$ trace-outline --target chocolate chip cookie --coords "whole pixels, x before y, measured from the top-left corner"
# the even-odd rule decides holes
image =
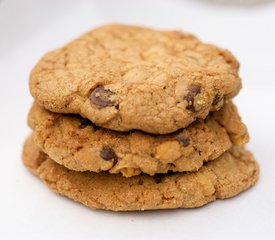
[[[140,131],[122,132],[116,132],[97,127],[88,120],[84,119],[77,115],[68,115],[53,113],[36,104],[32,105],[28,120],[29,124],[34,131],[34,135],[35,141],[44,152],[49,155],[51,159],[68,168],[77,171],[92,171],[96,172],[105,171],[112,173],[122,173],[125,177],[129,177],[143,173],[151,175],[158,173],[165,173],[169,171],[196,171],[202,166],[204,162],[215,159],[227,150],[231,148],[232,144],[237,145],[244,145],[248,140],[248,135],[246,127],[241,121],[236,108],[233,103],[228,102],[218,111],[211,114],[204,120],[198,120],[192,123],[191,125],[172,134],[162,135],[158,135],[146,134]]]
[[[224,199],[232,197],[236,195],[255,184],[258,178],[259,172],[258,166],[251,153],[241,148],[235,148],[225,153],[216,160],[208,163],[198,171],[193,173],[183,173],[163,174],[152,177],[147,175],[143,175],[127,178],[117,174],[82,172],[71,171],[52,160],[37,147],[30,137],[25,144],[23,152],[23,161],[28,168],[48,185],[48,187],[57,193],[65,196],[83,204],[91,208],[118,211],[149,210],[156,209],[187,208],[199,207],[217,199]]]
[[[212,45],[203,43],[192,35],[176,31],[162,31],[140,27],[121,25],[106,25],[89,32],[61,48],[48,53],[40,60],[33,70],[30,77],[30,90],[36,101],[47,109],[54,112],[79,114],[89,119],[97,125],[106,128],[119,131],[126,131],[134,129],[142,130],[149,133],[163,134],[170,133],[187,126],[198,118],[203,119],[212,111],[220,109],[224,101],[231,98],[237,94],[242,86],[238,73],[239,64],[233,55],[227,51]]]

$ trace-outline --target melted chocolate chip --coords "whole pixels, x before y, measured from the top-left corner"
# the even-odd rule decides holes
[[[195,96],[201,92],[201,87],[197,85],[191,84],[193,85],[190,85],[188,89],[190,93],[194,95]]]
[[[222,96],[216,95],[212,102],[212,105],[215,106],[216,105],[222,100]]]
[[[182,134],[180,134],[176,136],[176,140],[180,142],[184,147],[186,147],[190,144],[190,140],[189,137],[186,136]]]
[[[197,111],[196,110],[194,106],[194,100],[195,96],[199,94],[201,91],[201,87],[197,85],[196,85],[193,84],[188,87],[188,91],[189,91],[187,95],[183,97],[183,100],[187,101],[188,105],[186,108],[186,109],[191,111],[193,112]]]
[[[194,98],[195,97],[190,94],[188,94],[188,95],[183,98],[183,99],[189,103],[193,103],[194,99]]]
[[[117,161],[117,157],[118,158],[114,150],[111,148],[107,146],[104,146],[101,151],[100,153],[100,157],[106,161],[113,161],[111,160]]]
[[[194,106],[192,105],[190,105],[186,107],[186,109],[192,112],[196,112],[196,110]]]
[[[114,103],[110,98],[114,93],[112,91],[104,89],[104,87],[103,86],[99,86],[93,90],[90,96],[90,100],[92,103],[97,105],[101,107],[113,106],[114,104]]]
[[[78,128],[80,129],[84,129],[85,128],[91,124],[90,120],[86,119],[81,119],[81,122]]]

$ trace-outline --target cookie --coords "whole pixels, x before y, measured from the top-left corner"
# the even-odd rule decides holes
[[[129,177],[143,173],[151,175],[158,173],[165,173],[169,171],[196,171],[202,166],[204,162],[215,159],[232,146],[232,143],[236,145],[244,145],[248,140],[248,135],[246,127],[242,122],[233,103],[230,102],[225,104],[223,108],[217,112],[213,113],[204,120],[197,120],[185,129],[179,130],[176,133],[164,135],[156,135],[148,134],[138,131],[134,131],[126,133],[112,131],[97,127],[88,120],[78,116],[58,114],[50,112],[36,104],[32,105],[28,120],[29,124],[34,131],[34,137],[36,142],[42,150],[58,163],[70,169],[77,171],[92,171],[96,172],[105,171],[112,173],[122,173],[125,177]]]
[[[212,45],[203,43],[192,35],[176,31],[160,31],[147,28],[121,25],[105,25],[87,33],[63,47],[48,53],[42,58],[34,68],[30,77],[30,91],[38,104],[53,112],[79,114],[89,119],[97,125],[106,128],[119,131],[140,130],[150,133],[163,134],[170,133],[187,126],[198,118],[204,119],[210,111],[214,111],[220,109],[225,99],[230,99],[238,93],[241,87],[241,83],[238,73],[239,64],[232,54],[227,51]]]
[[[259,172],[258,166],[251,153],[240,148],[229,151],[224,154],[216,160],[208,163],[198,171],[193,173],[178,173],[157,175],[153,177],[147,175],[143,175],[127,178],[117,174],[82,172],[78,172],[70,170],[58,164],[43,153],[34,143],[32,138],[29,138],[25,144],[23,152],[23,160],[26,166],[46,183],[50,189],[58,193],[74,200],[94,209],[101,209],[117,211],[149,210],[156,209],[187,208],[193,208],[202,206],[217,199],[224,199],[232,197],[236,195],[255,184],[258,178]]]

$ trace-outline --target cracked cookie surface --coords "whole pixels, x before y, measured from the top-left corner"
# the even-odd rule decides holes
[[[23,154],[23,160],[25,165],[36,175],[44,181],[48,187],[57,193],[72,199],[94,209],[101,209],[117,211],[151,210],[156,209],[187,208],[199,207],[217,199],[224,199],[232,197],[236,195],[255,184],[258,178],[259,172],[259,168],[251,153],[241,148],[236,147],[225,153],[216,160],[208,163],[198,171],[193,173],[178,173],[157,175],[153,177],[146,175],[142,175],[129,178],[122,177],[124,176],[105,173],[78,172],[70,170],[52,160],[37,147],[32,138],[28,138],[24,145]]]
[[[198,118],[204,119],[210,111],[218,110],[226,99],[230,99],[238,93],[241,87],[241,83],[238,73],[239,64],[232,54],[213,45],[203,43],[192,35],[176,31],[160,31],[146,28],[122,25],[106,25],[89,32],[61,48],[48,53],[40,60],[33,70],[30,77],[30,90],[37,103],[54,112],[79,114],[98,125],[112,130],[125,131],[136,129],[151,133],[162,134],[170,133],[187,126]]]
[[[40,106],[34,103],[30,111],[28,119],[29,124],[33,131],[33,136],[36,142],[42,150],[58,163],[70,169],[77,171],[92,171],[96,172],[105,171],[112,173],[122,173],[125,177],[129,177],[143,173],[151,175],[158,173],[165,173],[169,171],[179,172],[188,171],[196,171],[207,161],[214,160],[234,145],[244,145],[248,140],[248,135],[246,127],[241,121],[236,108],[232,102],[228,102],[218,111],[211,114],[204,120],[197,120],[186,128],[179,130],[173,134],[161,135],[156,135],[148,134],[138,131],[132,131],[128,133],[116,132],[97,127],[87,119],[84,119],[77,115],[65,115],[51,112]]]

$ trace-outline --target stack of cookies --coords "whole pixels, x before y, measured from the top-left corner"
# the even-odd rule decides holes
[[[40,60],[33,70],[30,77],[30,91],[35,100],[28,117],[28,123],[33,131],[25,143],[23,153],[24,164],[54,191],[95,209],[102,209],[118,211],[198,207],[215,200],[233,197],[253,185],[258,180],[259,168],[251,153],[244,149],[244,145],[249,139],[246,127],[242,122],[236,107],[231,100],[241,89],[241,81],[238,75],[239,64],[232,54],[215,46],[203,43],[192,35],[177,31],[160,31],[139,27],[120,25],[107,25],[91,31],[63,47],[48,53]]]

